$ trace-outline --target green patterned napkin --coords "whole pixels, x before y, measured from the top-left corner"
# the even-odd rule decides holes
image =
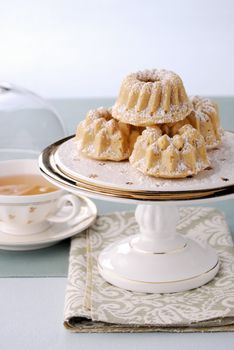
[[[180,220],[177,228],[179,232],[199,242],[207,242],[218,251],[221,262],[221,267],[217,276],[209,283],[199,288],[189,291],[170,294],[148,294],[124,290],[105,282],[98,272],[97,265],[97,258],[101,250],[114,241],[136,233],[137,225],[133,213],[129,212],[115,213],[99,217],[94,225],[88,230],[72,240],[70,254],[68,282],[65,301],[65,316],[64,323],[67,328],[79,332],[135,332],[164,331],[177,332],[234,330],[234,249],[230,233],[223,214],[212,208],[188,208],[180,208]]]

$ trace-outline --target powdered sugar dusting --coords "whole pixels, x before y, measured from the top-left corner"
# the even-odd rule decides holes
[[[192,111],[190,102],[184,102],[178,105],[170,105],[169,109],[166,113],[163,108],[159,107],[155,113],[151,113],[149,107],[145,108],[144,110],[139,112],[136,106],[128,110],[125,105],[120,105],[116,102],[112,109],[113,116],[117,119],[123,122],[134,125],[139,126],[148,126],[157,124],[170,123],[178,121],[184,119],[186,115],[187,115]]]

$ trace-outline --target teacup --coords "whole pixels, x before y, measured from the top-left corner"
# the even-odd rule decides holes
[[[33,195],[6,195],[0,194],[0,230],[6,233],[17,235],[22,235],[38,233],[48,229],[52,223],[61,223],[68,222],[78,215],[80,208],[80,201],[75,195],[67,193],[63,190],[56,188],[51,192]],[[0,177],[4,177],[18,175],[40,175],[37,160],[29,159],[21,159],[17,160],[0,161]],[[67,210],[63,210],[63,215],[61,215],[61,209],[63,208]],[[69,206],[65,205],[69,203]]]

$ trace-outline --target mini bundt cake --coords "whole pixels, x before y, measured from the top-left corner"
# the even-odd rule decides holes
[[[155,70],[146,70],[128,75],[123,81],[121,86],[119,95],[112,109],[112,113],[113,117],[125,123],[140,126],[151,126],[157,124],[175,122],[179,120],[183,120],[192,110],[192,105],[186,94],[181,78],[173,72],[165,70]]]
[[[189,124],[199,131],[202,136],[204,137],[207,149],[210,149],[218,146],[221,142],[222,129],[220,127],[220,121],[219,117],[218,106],[214,102],[209,99],[196,96],[191,99],[194,110],[184,119],[175,123],[171,123],[161,124],[160,127],[163,133],[167,134],[171,137],[178,133],[178,130],[184,125]]]
[[[172,137],[177,134],[179,129],[183,126],[188,124],[191,125],[190,121],[189,120],[187,116],[186,118],[177,122],[173,123],[169,123],[158,125],[160,128],[163,134],[167,134],[168,136]]]
[[[95,110],[89,111],[85,119],[78,125],[75,140],[77,142],[77,146],[80,152],[86,156],[94,159],[120,161],[126,159],[128,159],[131,153],[135,142],[140,133],[139,129],[133,126],[117,121],[113,119],[110,110],[101,107]]]
[[[197,130],[190,125],[185,125],[178,130],[178,133],[171,138],[166,134],[162,135],[162,131],[158,126],[148,127],[144,130],[141,136],[139,136],[134,146],[133,152],[129,159],[130,163],[136,168],[144,174],[163,178],[182,178],[196,174],[210,165],[207,155],[204,139]]]
[[[216,103],[209,99],[197,96],[190,98],[193,105],[193,110],[188,117],[190,124],[199,131],[204,138],[206,143],[207,148],[212,148],[216,147],[221,143],[221,139],[222,131],[220,125],[220,121],[218,107]]]

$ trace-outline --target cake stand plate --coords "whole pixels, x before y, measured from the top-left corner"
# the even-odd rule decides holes
[[[191,191],[193,197],[197,193],[215,191],[232,187],[234,182],[234,159],[233,155],[234,143],[234,134],[230,132],[225,132],[223,138],[223,142],[220,147],[209,151],[208,155],[211,162],[211,167],[195,176],[182,179],[168,179],[156,178],[144,175],[132,167],[128,161],[117,162],[109,161],[100,161],[89,159],[78,153],[76,143],[72,137],[60,144],[54,153],[54,160],[56,165],[63,173],[76,180],[92,187],[100,188],[102,191],[107,190],[112,192],[116,191],[118,194],[125,193],[136,193],[144,195],[156,194],[169,195],[174,197],[184,193],[187,197]]]
[[[136,209],[135,216],[139,226],[139,230],[137,234],[115,243],[103,250],[99,256],[98,263],[99,272],[105,280],[121,288],[138,292],[157,293],[167,293],[183,291],[198,287],[208,282],[217,274],[219,267],[219,261],[216,252],[207,245],[203,245],[180,235],[175,231],[179,216],[178,211],[178,204],[188,205],[202,201],[212,201],[220,198],[225,199],[233,197],[234,181],[233,169],[234,165],[232,150],[234,146],[234,133],[225,133],[224,143],[222,147],[209,153],[212,160],[212,169],[192,178],[181,180],[166,180],[144,177],[137,171],[129,167],[129,163],[100,162],[87,159],[78,155],[72,137],[60,141],[48,147],[40,156],[39,163],[42,174],[54,184],[71,192],[99,199],[139,204]]]

